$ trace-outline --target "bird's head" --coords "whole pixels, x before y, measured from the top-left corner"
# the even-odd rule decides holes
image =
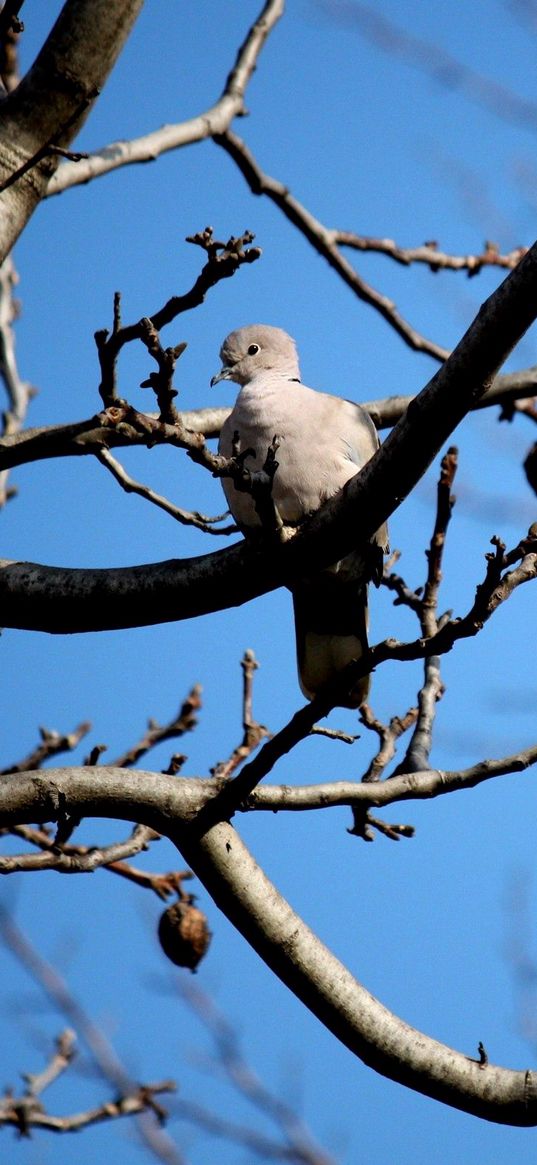
[[[212,386],[223,380],[230,380],[242,386],[247,384],[258,375],[268,371],[289,379],[300,379],[298,360],[294,341],[285,331],[276,327],[254,324],[235,330],[228,335],[221,348],[220,353],[222,368],[211,380]]]

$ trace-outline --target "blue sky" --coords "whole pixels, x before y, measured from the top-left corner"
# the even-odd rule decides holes
[[[124,319],[133,322],[194,282],[202,257],[183,238],[211,222],[219,236],[254,230],[263,258],[211,292],[202,308],[177,320],[165,332],[166,343],[189,342],[176,378],[184,408],[231,402],[234,386],[209,387],[221,341],[232,328],[255,321],[277,324],[296,336],[305,383],[358,400],[418,391],[436,369],[433,360],[411,353],[385,322],[356,300],[270,203],[253,197],[227,155],[207,141],[66,193],[40,206],[15,251],[22,310],[16,333],[21,373],[39,388],[28,422],[35,425],[81,419],[97,409],[98,370],[92,333],[111,322],[113,292],[122,290]],[[491,238],[504,250],[533,241],[535,212],[534,130],[480,105],[467,90],[443,82],[365,38],[351,4],[296,0],[266,45],[247,96],[250,116],[235,126],[266,171],[283,181],[324,223],[414,246],[434,237],[446,252],[475,253]],[[535,796],[532,771],[462,794],[385,814],[417,825],[414,840],[366,846],[347,834],[348,812],[244,818],[238,828],[281,891],[373,993],[410,1023],[472,1056],[482,1039],[493,1062],[517,1068],[533,1066],[533,1052],[518,1032],[517,997],[505,943],[514,877],[532,894]],[[31,750],[39,723],[66,732],[82,719],[92,719],[91,743],[106,741],[110,759],[140,735],[148,717],[169,719],[194,681],[205,688],[200,727],[185,743],[188,774],[204,775],[240,738],[240,655],[252,646],[261,664],[255,686],[255,712],[275,731],[299,705],[289,596],[282,591],[200,622],[67,638],[4,632],[2,756],[6,765]],[[341,1163],[509,1162],[532,1151],[534,1132],[490,1126],[406,1091],[364,1069],[286,992],[199,890],[215,938],[197,979],[240,1032],[244,1053],[270,1086],[293,1099],[324,1149]],[[248,1120],[246,1104],[198,1062],[210,1048],[187,1007],[168,989],[173,981],[153,936],[161,905],[139,889],[99,871],[91,878],[20,874],[2,884],[2,898],[38,949],[65,973],[78,999],[109,1035],[130,1072],[145,1081],[175,1075],[183,1099],[196,1098],[234,1119]],[[83,459],[31,464],[12,475],[20,494],[2,514],[4,556],[72,566],[135,564],[215,550],[217,541],[183,529],[141,500],[125,495],[99,464]],[[88,150],[200,113],[215,100],[258,3],[178,5],[155,0],[145,10],[78,143]],[[473,643],[461,643],[442,665],[447,692],[439,707],[433,764],[451,769],[515,751],[535,740],[534,588],[522,588]],[[446,550],[442,605],[462,614],[469,607],[493,533],[515,546],[537,514],[520,465],[535,435],[527,419],[501,426],[492,410],[471,417],[455,434],[460,453],[456,508]],[[516,4],[482,2],[437,6],[382,0],[376,10],[403,29],[537,106],[534,33]],[[391,298],[414,326],[447,348],[455,343],[499,278],[493,271],[474,278],[399,266],[367,254],[357,264],[362,275]],[[18,1071],[36,1070],[61,1024],[9,953],[0,953],[0,1084],[14,1083]],[[222,509],[220,485],[171,450],[132,451],[123,457],[129,470],[182,505],[216,513]],[[360,776],[370,760],[372,741],[365,732],[354,747],[314,738],[279,765],[272,779],[293,782]],[[391,545],[402,550],[401,571],[413,586],[422,582],[434,513],[435,466],[391,523]],[[403,713],[414,702],[421,668],[392,663],[375,676],[371,702],[380,718]],[[105,1155],[130,1165],[146,1158],[127,1123],[101,1127],[75,1140],[80,1165]],[[168,1128],[194,1165],[217,1154],[223,1165],[248,1160],[242,1149],[215,1143],[173,1117]],[[372,638],[415,636],[411,618],[383,592],[372,596]],[[56,1088],[59,1111],[83,1108],[106,1096],[104,1083],[76,1073]],[[148,356],[140,345],[121,356],[121,390],[138,408],[151,407],[139,384],[148,374]],[[22,1163],[71,1161],[73,1142],[44,1136],[9,1147]],[[27,68],[60,4],[28,6],[22,56]],[[183,865],[166,842],[138,862],[156,870]],[[107,841],[128,830],[88,821],[80,840]],[[529,333],[509,363],[511,369],[536,363],[535,336]],[[352,713],[336,712],[329,723],[353,730]],[[148,764],[159,770],[171,750],[161,747]]]

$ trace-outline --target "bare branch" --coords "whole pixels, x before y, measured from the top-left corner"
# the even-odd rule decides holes
[[[418,714],[414,730],[406,753],[402,761],[398,765],[395,772],[418,771],[429,767],[429,760],[432,747],[432,736],[436,711],[436,705],[444,694],[445,690],[440,671],[440,657],[436,655],[426,656],[424,663],[424,679],[418,695]]]
[[[192,526],[206,533],[214,535],[227,535],[237,532],[237,526],[232,523],[222,527],[215,525],[229,516],[227,510],[224,514],[213,517],[208,517],[196,511],[187,511],[176,505],[146,485],[137,481],[129,475],[119,461],[108,450],[100,448],[96,453],[97,458],[111,473],[114,478],[127,493],[133,493],[142,497],[167,513],[182,525]]]
[[[447,529],[450,521],[455,500],[451,493],[458,462],[458,449],[452,445],[442,459],[440,477],[437,488],[437,503],[435,524],[429,548],[426,553],[428,568],[427,577],[421,605],[420,617],[422,633],[430,637],[438,628],[437,609],[439,589],[442,577],[441,569]]]
[[[14,296],[14,291],[18,278],[12,259],[8,256],[0,267],[0,377],[4,384],[8,400],[8,408],[2,412],[2,435],[12,437],[19,434],[23,426],[32,393],[30,385],[21,379],[18,369],[15,351],[15,336],[13,325],[18,313],[18,308]],[[0,474],[0,509],[8,499],[8,472],[5,468]]]
[[[25,430],[15,435],[0,437],[0,470],[39,460],[59,457],[95,454],[96,449],[106,447],[147,445],[151,441],[169,442],[183,448],[179,435],[176,431],[164,429],[157,435],[154,414],[137,414],[147,419],[144,431],[128,426],[123,416],[114,422],[114,413],[109,409],[86,420],[64,425],[47,426]],[[506,404],[527,395],[529,390],[537,388],[537,367],[498,376],[480,400],[472,405],[472,410]],[[181,411],[182,432],[196,436],[217,437],[230,412],[230,408],[204,408],[199,410]],[[366,401],[362,405],[369,413],[378,429],[391,427],[403,417],[415,397],[396,396],[377,400]]]
[[[415,400],[376,454],[339,494],[327,501],[289,541],[263,549],[242,544],[198,559],[115,570],[70,570],[0,561],[0,595],[4,625],[60,632],[123,627],[190,617],[242,603],[312,569],[331,564],[366,542],[408,495],[453,430],[489,386],[501,363],[537,314],[537,246],[533,247],[486,302],[451,356]]]
[[[28,1087],[28,1093],[33,1096],[37,1096],[53,1083],[69,1066],[75,1054],[76,1035],[72,1029],[66,1029],[61,1033],[56,1042],[56,1050],[48,1065],[38,1074],[25,1074],[24,1078]]]
[[[499,539],[493,538],[495,552],[487,554],[486,578],[478,585],[474,602],[466,616],[456,619],[446,619],[433,635],[406,644],[390,639],[373,646],[357,661],[350,664],[307,705],[298,710],[288,723],[265,744],[257,755],[228,786],[221,789],[213,801],[202,809],[200,819],[213,821],[234,811],[244,803],[258,784],[272,769],[278,760],[309,734],[315,722],[341,703],[345,704],[345,697],[361,676],[369,674],[381,663],[388,659],[401,660],[427,659],[450,651],[457,640],[476,635],[502,602],[506,601],[518,586],[537,578],[537,522],[526,538],[507,554]],[[422,743],[431,721],[430,704],[425,703],[420,739]],[[432,680],[427,690],[428,699],[433,696]],[[507,568],[520,560],[520,565],[511,570]]]
[[[464,770],[422,770],[416,773],[401,774],[380,782],[325,781],[312,785],[290,786],[267,785],[256,788],[242,807],[243,811],[301,811],[325,809],[344,806],[367,808],[373,807],[380,808],[403,801],[428,800],[442,795],[476,787],[486,781],[502,776],[525,771],[537,763],[537,744],[512,755],[496,760],[485,759]]]
[[[403,718],[394,716],[387,725],[379,721],[368,704],[363,704],[359,711],[359,717],[362,724],[370,730],[375,732],[379,738],[380,746],[372,760],[362,779],[363,782],[378,781],[395,754],[397,740],[415,723],[418,716],[418,707],[412,707]]]
[[[265,41],[282,14],[284,6],[283,0],[269,0],[264,5],[259,16],[248,32],[238,52],[235,64],[228,77],[222,94],[217,103],[202,114],[181,123],[167,126],[131,141],[117,141],[90,155],[85,163],[62,165],[51,178],[47,190],[47,196],[56,195],[73,186],[88,182],[123,166],[152,161],[164,153],[207,138],[228,128],[234,118],[245,113],[244,96]]]
[[[0,874],[7,874],[24,871],[29,872],[51,869],[61,873],[93,873],[97,868],[105,867],[139,882],[140,878],[133,877],[127,872],[127,867],[117,868],[124,859],[148,849],[149,842],[160,836],[144,826],[137,825],[128,839],[122,842],[115,842],[105,847],[75,845],[69,844],[58,845],[55,840],[45,835],[42,831],[26,829],[24,836],[33,844],[39,846],[42,852],[36,854],[32,852],[18,855],[9,855],[0,857]],[[26,827],[17,827],[18,833]]]
[[[179,738],[186,733],[194,730],[198,722],[196,713],[201,709],[202,705],[201,695],[202,691],[201,685],[195,684],[181,705],[177,714],[164,726],[159,725],[154,719],[149,719],[147,731],[137,743],[133,745],[114,761],[115,766],[130,766],[136,764],[147,752],[158,744],[168,740]]]
[[[448,622],[448,615],[438,618],[438,596],[442,575],[442,561],[447,531],[455,501],[451,491],[458,464],[458,451],[455,446],[451,446],[442,460],[437,492],[436,518],[430,545],[426,553],[428,567],[426,580],[423,592],[415,609],[419,619],[422,636],[429,639]],[[396,772],[407,772],[428,768],[432,742],[432,735],[437,703],[445,692],[441,677],[439,656],[434,654],[425,658],[424,667],[424,682],[418,695],[418,716],[405,757],[398,766]]]
[[[161,1120],[166,1113],[154,1098],[161,1093],[175,1091],[174,1081],[165,1081],[154,1084],[138,1086],[129,1093],[95,1108],[68,1116],[57,1117],[47,1113],[37,1097],[69,1068],[75,1054],[76,1034],[69,1028],[61,1033],[56,1042],[56,1050],[49,1063],[39,1074],[24,1074],[27,1087],[22,1096],[14,1096],[10,1089],[0,1100],[0,1127],[9,1126],[16,1128],[21,1136],[30,1137],[32,1129],[39,1128],[60,1133],[73,1132],[97,1123],[150,1110],[154,1112],[158,1110]]]
[[[118,861],[108,864],[106,868],[132,882],[142,888],[149,889],[155,893],[160,900],[165,901],[173,894],[183,894],[182,887],[183,882],[193,877],[191,870],[173,871],[161,873],[140,870],[130,864]],[[136,828],[146,828],[140,826]],[[155,836],[160,838],[160,834]]]
[[[325,737],[329,739],[334,739],[339,740],[350,745],[354,744],[359,738],[359,734],[350,734],[338,729],[331,729],[325,726],[314,725],[310,731],[310,735],[317,735]]]
[[[154,390],[159,408],[159,420],[172,425],[179,421],[179,415],[173,402],[178,393],[173,386],[173,377],[177,361],[183,353],[187,346],[186,342],[181,342],[173,347],[163,348],[160,339],[160,335],[149,318],[145,317],[140,321],[141,339],[156,362],[158,369],[157,373],[151,373],[146,381],[142,382],[141,387],[149,387]]]
[[[44,727],[40,728],[41,742],[36,748],[21,761],[0,770],[0,776],[30,769],[38,769],[45,760],[65,752],[74,750],[91,729],[91,722],[83,722],[72,732],[68,734],[62,734]]]
[[[135,805],[138,819],[168,836],[179,845],[188,865],[193,869],[220,908],[275,973],[321,1021],[355,1054],[382,1074],[441,1102],[491,1121],[526,1127],[537,1124],[537,1079],[532,1071],[515,1071],[477,1062],[415,1030],[392,1014],[367,992],[292,910],[253,859],[230,823],[223,821],[209,827],[190,816],[196,793],[189,782],[156,774],[148,781],[146,774],[117,769],[70,769],[7,777],[0,784],[0,816],[9,824],[44,813],[49,819],[60,802],[72,816],[87,813],[115,817],[130,816]],[[360,784],[361,795],[379,797],[391,782]],[[423,790],[423,774],[417,774],[417,782]]]
[[[161,347],[158,332],[182,313],[198,306],[203,302],[208,291],[222,280],[232,277],[240,267],[256,261],[261,255],[260,248],[248,246],[255,237],[249,230],[237,237],[232,236],[225,242],[214,240],[212,227],[206,227],[204,231],[190,237],[186,241],[202,247],[208,257],[206,262],[190,291],[180,296],[172,296],[163,307],[134,324],[122,325],[119,316],[120,293],[115,293],[114,306],[114,325],[110,336],[106,329],[100,329],[95,334],[101,371],[99,391],[106,410],[116,404],[116,364],[119,353],[125,344],[140,339],[151,346],[151,354],[159,357],[161,375],[166,364],[168,380],[176,360],[186,345],[181,345],[167,350],[168,356]],[[158,426],[171,427],[178,424],[180,419],[175,409],[171,407],[170,384],[162,385],[162,378],[150,379],[150,385],[158,383],[164,410],[158,420]]]
[[[266,175],[260,168],[242,140],[229,130],[222,134],[214,134],[214,141],[230,155],[239,168],[254,194],[267,196],[301,232],[316,250],[338,274],[359,299],[375,309],[397,333],[411,349],[425,353],[440,361],[444,361],[449,354],[448,350],[425,338],[400,316],[394,303],[387,297],[366,283],[338,249],[336,232],[327,228],[291,195],[288,188],[282,183]]]
[[[417,590],[413,590],[409,587],[404,578],[393,570],[393,566],[399,561],[401,555],[399,551],[394,551],[390,558],[384,565],[383,575],[380,581],[380,585],[395,593],[396,597],[393,602],[393,606],[405,605],[419,615],[421,607],[421,591]]]
[[[112,1083],[120,1098],[112,1104],[110,1114],[105,1111],[107,1104],[87,1114],[77,1114],[72,1118],[48,1118],[49,1123],[39,1119],[34,1105],[28,1114],[22,1113],[33,1123],[43,1124],[54,1131],[71,1131],[94,1121],[130,1114],[140,1114],[137,1128],[142,1141],[164,1165],[184,1165],[183,1159],[173,1143],[160,1126],[165,1112],[155,1099],[154,1093],[174,1090],[172,1080],[156,1085],[140,1086],[133,1083],[106,1037],[87,1015],[55,968],[42,957],[4,909],[0,907],[0,928],[4,943],[37,983],[59,1011],[66,1016],[87,1047],[102,1077]],[[63,1128],[61,1122],[66,1119],[72,1121],[72,1127]],[[7,782],[19,777],[5,777]]]
[[[253,687],[253,675],[259,664],[252,649],[247,649],[241,661],[241,666],[243,674],[243,737],[241,743],[236,747],[228,760],[217,764],[214,769],[214,777],[220,780],[229,779],[236,769],[255,749],[264,737],[270,736],[270,732],[266,727],[255,720],[252,709]]]
[[[484,267],[491,266],[509,270],[516,266],[528,249],[521,246],[504,255],[501,254],[497,245],[489,241],[485,242],[484,249],[481,254],[459,256],[448,254],[439,250],[437,241],[429,241],[420,246],[412,248],[401,248],[394,240],[362,236],[350,231],[335,230],[334,241],[340,246],[346,246],[361,252],[371,252],[385,255],[401,265],[409,266],[415,263],[428,266],[433,273],[442,270],[466,271],[469,277],[477,275]]]

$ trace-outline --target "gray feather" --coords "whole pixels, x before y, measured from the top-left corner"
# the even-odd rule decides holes
[[[234,433],[238,431],[242,449],[251,448],[256,452],[255,466],[261,468],[275,434],[279,437],[278,467],[273,484],[273,499],[284,524],[298,524],[347,483],[371,457],[379,445],[376,429],[367,413],[355,403],[311,389],[301,383],[295,343],[283,330],[265,325],[251,325],[230,333],[221,349],[222,369],[213,380],[230,379],[242,386],[233,411],[221,430],[219,450],[230,457]],[[367,648],[367,583],[381,577],[383,553],[387,551],[387,530],[384,525],[371,540],[331,567],[295,582],[292,588],[300,681],[303,693],[312,699],[351,660],[360,657]],[[251,496],[236,490],[230,478],[222,479],[230,511],[246,536],[260,526]],[[369,676],[357,684],[344,703],[357,708],[366,698],[369,685]]]

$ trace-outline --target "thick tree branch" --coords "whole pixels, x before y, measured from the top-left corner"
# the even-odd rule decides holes
[[[131,430],[121,423],[112,425],[108,409],[80,422],[28,429],[0,438],[0,471],[36,461],[60,457],[92,455],[100,448],[125,447],[147,444],[149,439],[156,439],[152,428],[157,420],[157,414],[138,414],[146,418],[152,432]],[[471,411],[508,403],[537,391],[537,366],[522,371],[497,376],[490,387],[472,407]],[[231,410],[225,407],[215,408],[210,407],[197,410],[181,410],[181,431],[210,438],[217,437]],[[394,396],[386,398],[362,402],[362,406],[368,411],[378,429],[390,428],[401,420],[415,396]],[[164,444],[168,442],[181,446],[178,432],[160,427],[159,440]]]
[[[131,819],[131,815],[172,838],[220,908],[275,973],[342,1043],[371,1067],[386,1076],[449,1105],[498,1123],[526,1126],[537,1125],[537,1079],[533,1072],[506,1070],[488,1063],[484,1065],[420,1033],[396,1017],[371,996],[308,928],[264,875],[230,824],[220,821],[201,836],[195,822],[188,824],[194,801],[192,784],[161,776],[115,770],[74,768],[7,777],[0,785],[0,820],[7,824],[55,818],[58,812]],[[366,793],[378,794],[379,784],[360,786]]]
[[[287,582],[301,572],[336,561],[369,538],[408,495],[455,427],[490,387],[499,367],[537,315],[537,243],[486,302],[448,360],[414,401],[373,458],[340,492],[321,507],[289,541],[262,548],[242,544],[199,558],[114,570],[73,570],[4,561],[0,564],[0,596],[3,625],[63,633],[142,625],[190,617],[237,605]]]
[[[46,194],[48,183],[58,164],[58,155],[49,147],[68,146],[83,122],[106,80],[142,6],[142,0],[67,0],[45,44],[28,73],[0,107],[0,262],[5,258],[39,202]]]
[[[245,92],[266,39],[283,13],[284,0],[267,0],[255,22],[249,30],[238,52],[235,64],[227,79],[221,96],[217,102],[203,113],[184,122],[166,126],[131,141],[119,140],[89,155],[88,159],[78,163],[68,162],[60,166],[48,183],[47,196],[59,194],[71,187],[86,183],[124,166],[152,161],[165,153],[225,131],[236,117],[245,114],[244,100]]]

